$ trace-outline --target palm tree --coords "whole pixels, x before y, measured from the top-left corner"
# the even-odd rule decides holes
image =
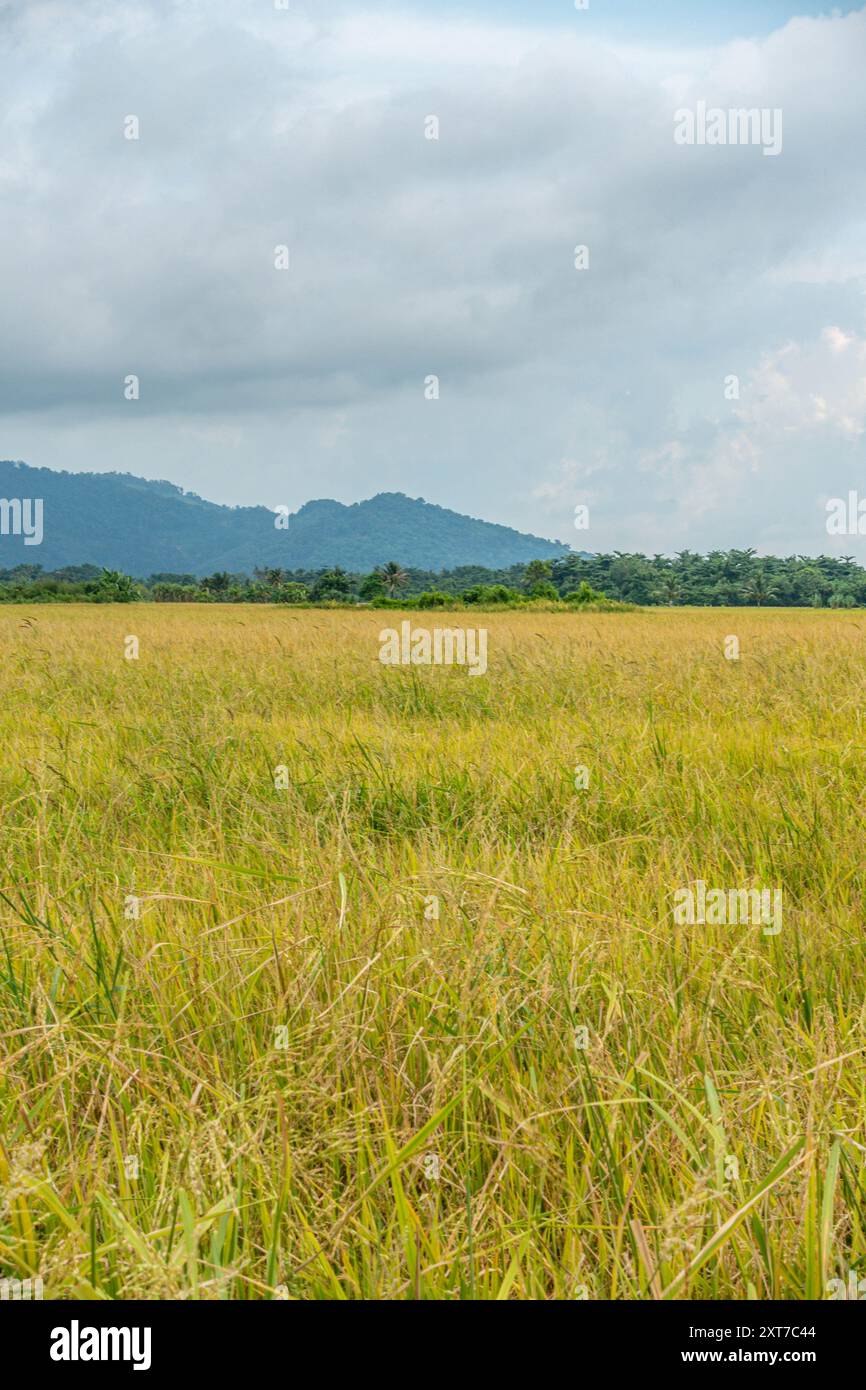
[[[670,606],[674,605],[680,596],[680,586],[678,578],[672,571],[667,571],[664,576],[661,583],[661,593],[663,597]]]
[[[213,593],[225,593],[229,590],[231,583],[231,575],[225,571],[217,572],[200,580],[200,586]]]
[[[97,583],[97,591],[100,597],[116,602],[131,602],[136,600],[139,596],[138,588],[134,580],[122,572],[103,569]]]
[[[396,561],[390,561],[385,564],[376,568],[375,572],[380,575],[383,583],[390,596],[394,597],[397,589],[404,586],[409,580],[409,576]]]
[[[773,587],[767,585],[764,575],[759,571],[750,578],[745,590],[745,595],[748,600],[758,606],[766,605],[775,596]]]

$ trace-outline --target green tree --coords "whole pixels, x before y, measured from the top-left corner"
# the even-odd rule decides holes
[[[200,581],[201,587],[210,593],[215,595],[226,594],[231,586],[231,575],[225,571],[218,571]]]
[[[534,584],[529,592],[530,599],[542,599],[550,601],[558,601],[560,596],[558,591],[555,586],[551,581],[542,581]]]
[[[380,577],[385,589],[390,597],[394,597],[398,588],[404,587],[408,583],[409,577],[405,570],[396,561],[390,561],[383,565],[378,567],[376,571]]]
[[[359,587],[359,596],[362,600],[371,601],[385,595],[385,584],[380,573],[374,571],[364,576]]]
[[[592,602],[596,602],[605,598],[604,595],[594,590],[588,582],[583,579],[577,588],[565,595],[566,602],[571,605],[580,606]]]
[[[745,589],[745,596],[748,602],[758,606],[765,606],[773,601],[775,594],[773,587],[768,583],[763,573],[759,570],[749,580]]]
[[[349,577],[341,567],[336,566],[329,570],[325,571],[318,575],[311,590],[311,598],[315,601],[345,601],[351,594],[351,585]]]
[[[104,570],[96,583],[96,596],[99,601],[112,602],[135,602],[139,597],[139,590],[133,579],[119,571]]]
[[[536,594],[535,590],[541,586],[550,584],[553,572],[551,561],[533,560],[526,565],[523,578],[524,588],[531,597],[545,597],[545,593]]]
[[[262,571],[258,571],[255,573],[260,574],[266,584],[273,588],[279,587],[284,581],[284,571],[280,568],[267,568]]]
[[[679,580],[673,571],[667,571],[663,576],[659,587],[656,592],[663,602],[672,607],[679,600],[681,592]]]
[[[276,597],[279,602],[300,604],[307,601],[309,597],[309,591],[305,585],[297,582],[288,582],[280,586],[276,593]]]

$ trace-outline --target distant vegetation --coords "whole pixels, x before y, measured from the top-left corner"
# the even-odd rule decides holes
[[[365,573],[352,573],[336,567],[290,570],[274,567],[257,568],[251,577],[222,570],[200,579],[190,573],[156,573],[139,582],[119,571],[84,565],[44,572],[39,565],[23,565],[0,571],[0,602],[110,602],[144,600],[168,603],[273,603],[322,606],[366,604],[375,607],[435,609],[517,607],[528,603],[603,607],[628,606],[783,606],[849,608],[866,606],[866,571],[850,557],[757,557],[753,550],[732,550],[702,556],[686,551],[673,558],[619,553],[594,556],[569,555],[496,570],[471,565],[436,572],[389,562]]]

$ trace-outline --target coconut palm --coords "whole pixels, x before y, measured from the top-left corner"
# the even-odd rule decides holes
[[[390,561],[385,564],[377,567],[375,572],[380,576],[389,596],[394,597],[397,589],[403,587],[409,580],[409,575],[396,561]]]
[[[675,605],[680,596],[681,590],[678,578],[672,571],[667,571],[664,575],[662,579],[659,592],[664,601],[670,606]]]
[[[764,575],[759,570],[749,580],[745,590],[745,596],[747,600],[757,606],[763,606],[772,601],[775,595],[775,589],[768,584]]]
[[[96,585],[96,591],[99,598],[104,600],[116,602],[132,602],[139,598],[138,587],[133,579],[121,572],[103,569]]]

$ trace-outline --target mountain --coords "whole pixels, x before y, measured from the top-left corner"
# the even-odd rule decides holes
[[[14,516],[1,499],[42,499],[43,542],[26,545],[24,535],[0,533],[0,570],[33,563],[48,571],[71,565],[95,564],[141,577],[160,572],[189,573],[200,576],[219,570],[249,574],[256,566],[311,570],[336,564],[359,573],[392,559],[406,566],[437,570],[472,564],[494,569],[570,553],[567,546],[464,515],[399,493],[383,493],[350,506],[331,500],[309,501],[291,516],[286,529],[277,529],[274,512],[265,507],[228,507],[207,501],[172,484],[119,473],[71,473],[31,467],[20,462],[0,461],[0,529],[11,532]]]

